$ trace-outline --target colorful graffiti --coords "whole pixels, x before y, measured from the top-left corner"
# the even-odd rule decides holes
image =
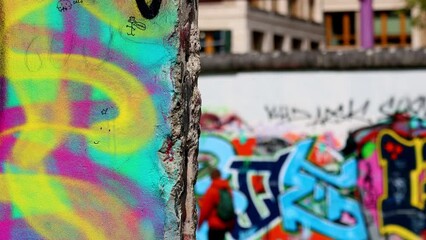
[[[255,136],[241,119],[231,128],[229,119],[239,119],[235,116],[222,118],[212,115],[205,116],[202,124],[204,131],[200,140],[200,173],[195,194],[202,195],[210,183],[206,174],[212,165],[223,170],[223,177],[228,178],[233,188],[238,217],[237,225],[228,236],[229,239],[384,239],[388,237],[395,239],[421,239],[425,237],[425,219],[424,210],[426,171],[424,161],[426,157],[426,122],[421,119],[402,114],[397,114],[380,123],[357,130],[351,133],[344,148],[330,133],[310,138],[304,134],[280,133],[281,137]],[[206,226],[202,226],[198,233],[198,239],[205,239]]]
[[[423,239],[426,235],[426,227],[425,223],[426,217],[424,208],[425,190],[425,170],[426,148],[424,144],[426,140],[426,122],[421,119],[399,114],[382,123],[355,131],[350,136],[350,141],[356,143],[351,145],[359,159],[358,166],[360,172],[358,182],[358,186],[363,204],[366,210],[366,215],[371,218],[371,224],[377,227],[379,235],[396,235],[406,239]]]
[[[166,162],[161,161],[158,152],[171,133],[167,118],[173,96],[172,69],[176,61],[179,43],[178,37],[173,37],[177,20],[177,1],[146,0],[128,1],[59,0],[19,1],[0,1],[2,11],[1,46],[2,56],[0,89],[0,239],[158,239],[163,238],[166,218],[165,207],[175,180],[168,178]],[[144,29],[134,29],[129,36],[127,26],[132,16]]]

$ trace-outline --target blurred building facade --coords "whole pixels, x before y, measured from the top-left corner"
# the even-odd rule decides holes
[[[373,4],[374,18],[373,16],[374,42],[374,46],[382,48],[397,47],[419,48],[425,46],[426,34],[425,30],[415,26],[412,23],[413,16],[418,14],[415,9],[406,10],[406,0],[374,0]],[[323,8],[326,45],[328,50],[343,49],[350,49],[359,48],[361,44],[360,9],[360,0],[324,0]]]
[[[202,51],[207,54],[222,53],[230,53],[269,52],[280,51],[284,52],[317,50],[321,49],[332,50],[339,50],[360,48],[360,38],[361,34],[360,21],[360,0],[219,0],[200,0],[199,13],[199,23]],[[374,16],[374,37],[375,47],[387,48],[394,47],[420,48],[426,46],[426,31],[412,25],[413,16],[417,14],[415,10],[406,10],[406,0],[373,0]]]
[[[202,52],[207,54],[220,53],[233,53],[266,52],[280,51],[289,52],[295,50],[317,50],[324,46],[325,42],[324,28],[322,24],[323,20],[322,3],[323,0],[246,0],[200,0],[199,13],[199,27],[201,31],[201,38]]]

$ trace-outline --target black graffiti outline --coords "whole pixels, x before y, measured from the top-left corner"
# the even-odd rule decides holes
[[[73,3],[69,0],[60,0],[57,2],[57,6],[56,6],[59,12],[64,12],[72,9]]]
[[[366,100],[356,106],[355,105],[355,99],[349,99],[347,103],[343,103],[339,104],[335,107],[324,107],[320,106],[316,107],[315,111],[310,112],[309,110],[304,109],[291,106],[284,105],[278,106],[264,106],[264,110],[266,111],[267,115],[270,120],[274,119],[278,119],[285,122],[308,121],[307,126],[325,125],[332,123],[340,123],[345,121],[354,120],[360,121],[362,122],[371,123],[371,119],[367,118],[370,107],[370,101]]]
[[[134,16],[130,16],[128,20],[128,21],[130,24],[131,25],[126,25],[126,28],[130,28],[130,33],[127,33],[128,36],[134,36],[136,35],[132,32],[135,31],[138,29],[143,31],[146,30],[146,25],[144,23],[136,21],[136,20]]]
[[[101,110],[101,114],[104,115],[106,115],[108,112],[109,108],[105,108]]]
[[[33,69],[30,66],[29,59],[30,49],[33,45],[35,41],[40,37],[36,36],[33,38],[32,38],[27,47],[25,51],[25,65],[27,69],[31,72],[36,72],[40,70],[43,66],[43,61],[40,55],[40,53],[33,53],[36,54],[40,63],[38,67],[39,68]]]
[[[357,110],[354,105],[355,100],[350,99],[347,105],[342,103],[335,108],[329,107],[320,108],[322,107],[317,107],[317,113],[313,121],[307,125],[323,125],[331,123],[339,123],[350,120],[357,120],[363,122],[370,123],[371,121],[367,118],[365,118],[369,109],[370,103],[369,99],[363,102]]]
[[[61,35],[60,37],[51,35],[47,35],[47,41],[49,41],[49,46],[47,50],[43,49],[36,52],[29,51],[34,47],[39,46],[38,42],[40,38],[39,36],[36,36],[31,39],[25,49],[25,55],[24,62],[25,66],[29,71],[33,72],[37,72],[41,70],[45,65],[50,63],[50,65],[57,69],[61,69],[65,67],[68,63],[70,59],[71,55],[77,53],[75,50],[81,50],[79,53],[83,58],[86,64],[82,65],[86,68],[89,68],[97,70],[101,68],[103,64],[107,63],[111,59],[113,52],[111,48],[112,43],[114,39],[116,32],[113,31],[111,26],[110,29],[110,35],[105,46],[102,50],[102,54],[96,59],[100,60],[99,63],[93,63],[89,64],[88,57],[92,57],[86,53],[88,52],[87,42],[83,43],[83,44],[77,39],[77,35],[73,34],[70,38],[71,40],[70,49],[67,54],[59,51],[55,51],[55,44],[57,43],[61,44],[62,42]],[[32,67],[30,63],[29,54],[37,55],[38,61],[39,62],[38,67]],[[63,61],[58,64],[54,57],[59,54],[65,55]],[[47,63],[43,60],[41,56],[43,53],[48,55]]]
[[[387,99],[379,105],[379,111],[382,115],[386,116],[390,116],[396,112],[407,112],[420,117],[426,117],[426,96],[420,95],[414,97],[398,97],[392,96]]]
[[[422,95],[419,95],[414,97],[402,96],[391,96],[380,102],[377,107],[372,105],[372,101],[368,99],[360,102],[353,99],[349,99],[348,102],[338,104],[333,107],[325,106],[318,106],[313,110],[309,110],[298,107],[287,105],[265,105],[264,110],[269,120],[279,120],[282,122],[289,122],[306,121],[306,126],[323,126],[329,124],[338,124],[346,121],[353,120],[372,124],[374,119],[370,118],[368,114],[371,110],[376,110],[378,114],[378,119],[390,116],[398,112],[405,112],[419,117],[426,118],[426,96]]]
[[[137,5],[140,12],[144,18],[148,19],[152,19],[156,17],[158,15],[160,8],[162,0],[152,0],[150,5],[148,7],[148,3],[147,5],[146,0],[136,0]]]

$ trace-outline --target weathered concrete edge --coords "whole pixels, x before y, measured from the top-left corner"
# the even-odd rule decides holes
[[[405,69],[426,68],[426,49],[411,50],[407,49],[390,49],[388,50],[373,50],[363,51],[359,50],[335,52],[305,52],[283,53],[279,52],[262,54],[258,53],[246,54],[221,54],[201,57],[202,74],[230,72],[253,71],[270,71],[293,70],[352,70],[375,69]]]
[[[167,220],[164,239],[195,239],[196,225],[198,221],[195,204],[194,187],[196,180],[198,168],[197,155],[198,157],[198,141],[200,133],[201,99],[197,86],[197,81],[200,70],[200,61],[199,52],[200,48],[198,24],[198,0],[178,0],[178,22],[172,37],[179,42],[179,49],[177,59],[172,72],[174,91],[171,110],[169,117],[172,130],[171,142],[173,146],[173,153],[175,161],[179,164],[173,173],[169,173],[169,177],[176,179],[176,183],[171,192],[170,198],[167,204]]]
[[[183,228],[182,226],[183,239],[196,239],[196,228],[198,220],[197,211],[195,205],[196,201],[194,193],[194,187],[196,182],[198,171],[198,151],[200,131],[201,105],[201,96],[197,86],[197,82],[201,67],[199,54],[201,49],[199,37],[198,20],[198,0],[180,0],[186,4],[186,9],[183,9],[182,13],[186,18],[185,24],[183,30],[181,39],[189,39],[189,47],[185,41],[185,52],[184,96],[186,104],[184,111],[184,122],[189,124],[188,129],[184,129],[183,133],[185,140],[183,147],[185,151],[184,155],[186,159],[185,163],[186,167],[183,173],[182,178],[184,182],[185,192],[184,192],[181,206],[183,215],[182,220]]]

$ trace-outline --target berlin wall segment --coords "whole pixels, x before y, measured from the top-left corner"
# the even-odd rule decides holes
[[[199,128],[200,100],[197,85],[199,66],[198,52],[197,1],[161,0],[144,1],[46,0],[33,1],[19,0],[0,0],[1,29],[0,135],[0,239],[194,239],[196,219],[189,213],[195,211],[192,189],[195,179],[197,167],[196,163]]]
[[[425,197],[426,121],[420,118],[400,113],[391,116],[384,120],[354,130],[348,137],[345,146],[330,133],[310,137],[292,132],[288,132],[278,136],[253,135],[253,129],[239,117],[234,115],[223,117],[208,113],[202,116],[201,121],[203,132],[201,136],[199,160],[200,166],[199,179],[195,189],[197,195],[202,195],[210,183],[207,170],[215,166],[223,171],[223,176],[232,184],[238,214],[237,225],[228,236],[229,239],[384,239],[388,237],[395,239],[424,239],[426,231],[425,220]],[[206,239],[207,226],[202,226],[198,233],[198,239]]]

